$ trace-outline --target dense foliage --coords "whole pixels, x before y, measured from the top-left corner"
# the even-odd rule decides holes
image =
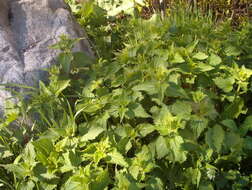
[[[0,124],[0,189],[17,189],[24,190],[41,189],[52,190],[56,189],[69,190],[101,190],[105,189],[122,190],[161,190],[165,189],[204,190],[223,189],[244,190],[252,187],[252,110],[251,104],[252,48],[252,25],[248,21],[234,31],[229,22],[213,23],[211,18],[196,12],[188,12],[183,9],[176,9],[171,16],[163,18],[155,14],[148,20],[141,19],[134,7],[128,7],[133,16],[114,17],[109,9],[103,9],[95,3],[90,3],[80,6],[72,2],[71,5],[78,20],[86,28],[97,54],[97,60],[88,57],[83,53],[70,51],[78,39],[73,40],[63,36],[60,42],[52,47],[62,51],[58,58],[58,64],[50,69],[50,80],[48,84],[41,82],[38,90],[32,88],[27,91],[29,101],[22,100],[23,94],[18,94],[21,100],[17,105],[7,100],[5,115]]]

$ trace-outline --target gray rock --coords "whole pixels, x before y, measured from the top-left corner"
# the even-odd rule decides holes
[[[47,48],[51,45],[56,43],[62,34],[69,36],[72,38],[82,37],[86,37],[85,33],[75,21],[68,7],[64,2],[64,0],[0,0],[0,84],[13,83],[22,84],[32,86],[36,86],[39,80],[43,80],[46,78],[46,74],[44,70],[56,62],[55,59],[59,51]],[[76,46],[74,50],[77,51],[83,51],[92,57],[94,56],[91,50],[87,40],[81,40]],[[11,94],[0,87],[0,113],[3,108],[5,98],[11,97]]]

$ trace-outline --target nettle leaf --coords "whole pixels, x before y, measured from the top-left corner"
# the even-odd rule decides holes
[[[67,88],[69,85],[70,87],[70,80],[58,80],[60,81],[55,81],[57,82],[53,83],[52,89],[56,96],[59,96],[61,92]]]
[[[225,141],[225,146],[228,150],[229,149],[235,148],[240,145],[242,145],[242,140],[239,134],[237,134],[232,132],[228,132],[227,134],[226,132]],[[239,150],[235,149],[233,150],[237,151]],[[239,146],[241,147],[243,146]]]
[[[145,82],[143,83],[142,83],[133,87],[132,90],[137,91],[144,91],[150,95],[156,94],[158,93],[158,89],[156,87],[156,83],[154,82]]]
[[[6,164],[4,165],[0,165],[1,166],[3,167],[10,172],[11,172],[17,175],[18,178],[24,178],[29,175],[29,171],[27,171],[27,170],[23,165],[19,164]]]
[[[163,136],[169,135],[170,133],[177,132],[178,128],[180,128],[181,127],[179,119],[175,116],[172,115],[166,106],[164,106],[159,110],[159,114],[154,117],[154,121],[156,129],[159,133]]]
[[[178,97],[188,99],[189,97],[183,88],[176,84],[172,82],[170,82],[168,88],[167,86],[166,92],[165,92],[167,96],[172,97]]]
[[[247,116],[243,123],[242,124],[239,129],[239,133],[243,136],[245,136],[246,135],[248,131],[252,131],[252,116]]]
[[[205,72],[210,71],[214,69],[215,68],[210,65],[203,63],[199,63],[198,62],[197,67],[201,72]]]
[[[110,176],[108,170],[104,170],[100,172],[98,176],[93,180],[95,181],[91,183],[91,189],[94,190],[104,190],[111,182]]]
[[[178,115],[186,117],[186,118],[190,116],[192,111],[192,108],[190,103],[185,101],[176,101],[171,107],[171,112],[176,115]]]
[[[185,62],[185,61],[181,55],[177,52],[176,52],[172,60],[171,59],[171,63],[181,63]]]
[[[207,59],[208,58],[208,54],[207,56],[206,54],[202,52],[200,52],[196,53],[193,57],[194,59],[203,60]]]
[[[244,139],[244,148],[248,150],[252,150],[252,137],[248,136],[245,138]]]
[[[146,118],[150,117],[150,116],[145,110],[142,106],[142,105],[137,103],[133,103],[128,106],[131,111],[133,112],[135,117]]]
[[[124,167],[128,167],[128,164],[125,160],[122,154],[120,153],[115,149],[112,149],[114,150],[108,153],[108,159],[107,157],[108,162],[115,164],[117,164]]]
[[[199,42],[200,41],[196,40],[190,44],[186,47],[186,51],[190,54],[193,53],[193,52],[198,44]]]
[[[33,142],[32,143],[37,151],[42,152],[40,153],[44,154],[45,157],[49,156],[50,154],[54,149],[53,143],[51,139],[46,138],[42,138],[42,139],[37,140]]]
[[[31,164],[35,162],[36,154],[36,153],[33,145],[30,141],[26,146],[23,154],[24,158]]]
[[[155,126],[147,123],[142,123],[144,124],[139,124],[137,127],[137,129],[142,137],[144,137],[156,130]]]
[[[213,66],[215,66],[219,65],[222,61],[222,60],[219,56],[215,54],[211,54],[211,56],[209,58],[209,64]]]
[[[209,128],[207,132],[206,133],[206,139],[205,139],[207,144],[208,144],[209,147],[218,152],[220,152],[223,145],[225,136],[225,132],[220,125],[216,125],[212,128]]]
[[[225,48],[225,52],[227,56],[237,56],[241,54],[241,52],[238,48],[231,45]]]
[[[246,113],[247,112],[242,110],[244,106],[244,100],[240,98],[237,98],[236,100],[227,106],[225,107],[224,111],[221,115],[222,118],[225,119],[233,119],[238,118],[240,114]]]
[[[18,190],[33,190],[35,186],[34,182],[30,180],[26,182],[22,182],[18,187]]]
[[[83,142],[93,140],[98,137],[101,133],[105,131],[105,129],[100,127],[91,127],[85,135],[84,135],[80,138],[81,142]]]
[[[207,128],[208,124],[208,119],[194,115],[194,117],[193,115],[190,121],[190,127],[191,127],[194,134],[197,138],[199,137],[204,130],[205,129]]]
[[[218,77],[214,79],[213,80],[217,86],[225,92],[227,93],[232,91],[233,89],[233,84],[235,83],[235,79],[232,77],[225,78],[219,77]]]
[[[70,72],[71,67],[71,63],[73,59],[73,55],[70,53],[61,53],[58,57],[58,61],[62,67],[62,68],[64,72],[64,73],[69,74]]]
[[[177,135],[171,138],[169,137],[166,138],[168,142],[169,152],[168,157],[170,161],[175,162],[183,163],[187,158],[187,152],[184,150],[183,150],[182,146],[184,142],[183,138],[180,136]]]
[[[164,189],[164,185],[161,179],[157,177],[151,177],[147,182],[147,186],[144,188],[147,190],[162,190]]]
[[[164,157],[169,153],[169,149],[168,149],[166,141],[164,137],[163,136],[159,136],[156,141],[155,144],[155,146],[157,154],[157,159],[160,159]]]

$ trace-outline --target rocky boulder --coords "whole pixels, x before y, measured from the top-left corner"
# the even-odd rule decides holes
[[[60,36],[64,34],[73,38],[80,37],[85,37],[85,33],[75,21],[68,7],[64,2],[64,0],[0,0],[0,84],[12,83],[36,86],[39,80],[44,80],[46,77],[45,69],[56,62],[56,57],[59,52],[48,48],[50,45],[54,44],[58,41]],[[75,51],[81,51],[86,53],[90,56],[94,56],[93,55],[87,40],[82,40],[75,46]],[[4,100],[12,95],[1,87],[0,88],[0,112],[3,110]]]

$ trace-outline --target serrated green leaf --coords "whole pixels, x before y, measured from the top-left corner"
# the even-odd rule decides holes
[[[104,190],[111,182],[111,181],[108,170],[104,170],[100,172],[99,172],[98,176],[94,179],[94,183],[93,181],[90,186],[91,186],[91,190]]]
[[[220,152],[223,145],[225,136],[225,132],[220,125],[216,125],[212,128],[209,128],[207,132],[206,133],[206,143],[207,143],[209,147],[218,152]]]
[[[155,126],[152,125],[147,123],[144,123],[139,125],[138,124],[137,129],[142,137],[144,137],[156,130]]]
[[[237,99],[233,102],[227,106],[225,108],[222,114],[221,115],[223,119],[233,119],[238,118],[240,114],[244,113],[243,109],[244,105],[244,100],[240,98]]]
[[[81,137],[80,140],[83,142],[91,140],[93,140],[97,137],[103,132],[104,132],[105,129],[100,127],[91,127],[86,134]]]
[[[122,154],[120,153],[115,149],[109,153],[108,154],[108,160],[110,163],[117,164],[124,167],[128,167],[128,164],[125,160]]]
[[[236,47],[229,45],[231,46],[229,46],[225,48],[225,52],[227,56],[237,56],[241,54],[241,51]]]
[[[166,92],[165,92],[167,96],[174,97],[178,97],[187,99],[189,98],[187,94],[183,88],[182,88],[178,85],[172,82],[170,82],[168,88],[167,86]]]
[[[171,63],[181,63],[185,62],[185,61],[182,56],[178,53],[176,52],[172,60],[171,59]]]
[[[175,162],[183,163],[187,158],[186,155],[187,153],[184,149],[183,151],[182,145],[184,142],[183,138],[180,136],[177,135],[171,138],[167,138],[168,143],[169,151],[168,157],[170,161]]]
[[[64,73],[68,74],[70,73],[71,63],[73,59],[73,58],[72,54],[68,53],[62,53],[57,57],[59,58],[57,58],[60,65],[61,65],[64,72]]]
[[[240,134],[243,136],[245,136],[246,135],[248,131],[252,131],[252,116],[247,116],[243,123],[242,124],[239,129]]]
[[[205,118],[203,118],[195,115],[191,118],[190,122],[190,126],[196,138],[198,138],[201,134],[207,127],[208,123],[208,120]]]
[[[190,103],[185,101],[177,101],[172,105],[171,110],[171,112],[175,115],[179,115],[185,117],[189,117],[192,111],[192,108]]]
[[[145,110],[142,106],[141,104],[135,103],[133,105],[132,103],[129,107],[129,109],[133,111],[135,117],[143,118],[147,118],[151,116],[145,111]]]
[[[242,141],[242,138],[241,140],[240,135],[232,132],[228,132],[227,134],[226,132],[225,141],[225,145],[227,149],[231,149],[237,147],[235,146],[241,145]],[[237,152],[237,149],[236,150]]]
[[[157,159],[160,159],[166,156],[169,152],[165,138],[163,136],[159,136],[156,141],[155,144],[157,155]]]
[[[215,68],[210,65],[203,63],[199,63],[198,62],[197,67],[201,72],[205,72],[210,71],[214,69]]]
[[[59,96],[60,93],[67,88],[70,84],[70,80],[60,80],[54,83],[53,84],[53,90],[56,96]]]
[[[159,93],[158,92],[158,90],[157,90],[155,82],[144,82],[144,83],[137,85],[132,88],[132,90],[137,91],[144,91],[151,95]]]
[[[252,150],[252,137],[248,136],[249,137],[244,138],[244,148],[248,150]]]
[[[22,182],[19,186],[18,190],[33,190],[35,186],[34,182],[30,180],[26,182]]]
[[[232,77],[226,78],[218,77],[214,79],[213,80],[217,86],[225,92],[227,93],[232,91],[233,89],[233,84],[235,83],[235,79]]]
[[[211,54],[210,58],[209,59],[209,64],[213,66],[219,65],[222,61],[222,60],[219,56],[215,54]]]
[[[206,54],[202,52],[200,52],[196,53],[193,57],[194,59],[203,60],[207,59],[208,58],[208,54],[207,56]]]

